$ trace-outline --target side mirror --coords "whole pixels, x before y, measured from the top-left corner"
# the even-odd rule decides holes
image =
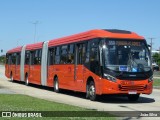
[[[148,48],[151,52],[151,45],[148,44]]]

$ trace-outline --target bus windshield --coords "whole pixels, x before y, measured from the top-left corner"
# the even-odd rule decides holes
[[[130,40],[115,40],[111,39],[111,40],[106,39],[103,45],[104,57],[104,68],[116,71],[134,72],[146,72],[151,70],[151,63],[150,56],[150,52],[145,42],[146,41]]]

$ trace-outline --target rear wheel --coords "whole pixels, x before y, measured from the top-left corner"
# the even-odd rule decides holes
[[[29,85],[28,76],[26,76],[25,83],[26,87],[27,86]]]
[[[89,84],[87,84],[86,89],[86,99],[89,99]]]
[[[13,80],[13,76],[11,72],[10,77],[11,82],[15,81]]]
[[[128,99],[131,101],[137,101],[139,98],[140,94],[136,94],[134,95],[128,95]]]
[[[54,90],[57,94],[59,91],[59,82],[57,76],[54,81]]]
[[[91,101],[95,101],[97,96],[96,95],[96,90],[95,85],[93,81],[92,80],[89,84],[88,90],[88,94],[87,92],[89,98],[90,98]],[[87,97],[87,96],[86,95],[86,97]]]

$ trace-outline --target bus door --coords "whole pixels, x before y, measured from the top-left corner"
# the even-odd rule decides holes
[[[24,77],[26,77],[25,74],[28,73],[28,76],[30,74],[30,65],[31,65],[31,54],[30,51],[25,51],[25,63],[24,63]],[[29,76],[28,77],[29,77]]]
[[[53,86],[53,79],[54,67],[53,67],[55,56],[55,48],[49,48],[48,53],[48,61],[47,72],[48,74],[47,75],[48,81],[47,79],[48,83],[47,82],[48,86]]]
[[[84,65],[83,67],[84,60],[85,56],[84,58],[85,52],[85,43],[79,43],[81,44],[76,44],[75,49],[75,63],[74,67],[75,71],[73,72],[75,72],[74,77],[76,84],[76,86],[75,86],[77,90],[82,90],[83,88],[82,89],[84,82]]]
[[[36,84],[41,84],[41,63],[42,53],[42,49],[37,49],[39,50],[35,50],[34,58],[34,62],[33,75],[34,80]]]
[[[13,53],[11,57],[11,65],[10,70],[12,71],[12,75],[15,80],[16,78],[16,53]]]
[[[33,75],[34,71],[34,51],[30,51],[29,60],[29,81],[32,83],[34,83],[34,76],[33,78],[34,74]]]
[[[15,71],[15,78],[16,80],[20,80],[20,53],[18,53],[16,54],[16,58]]]
[[[66,87],[69,89],[75,89],[74,86],[75,88],[74,70],[75,72],[74,65],[74,53],[75,49],[73,48],[75,48],[74,44],[69,44],[68,46],[68,50],[66,46],[66,50],[62,48],[64,48],[64,47],[63,45],[61,49],[63,53],[67,53],[63,55],[62,53],[61,56],[64,56],[66,59],[66,64],[64,70],[65,68],[64,75],[65,79],[64,80],[65,83],[64,84],[68,85]]]
[[[6,56],[8,57],[8,61],[6,62],[8,62],[7,69],[8,73],[7,73],[9,76],[10,78],[11,66],[11,55],[9,54]]]

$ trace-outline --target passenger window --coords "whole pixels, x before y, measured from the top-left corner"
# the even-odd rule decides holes
[[[41,64],[42,53],[42,49],[38,50],[38,64]]]
[[[30,55],[30,51],[26,51],[25,54],[25,64],[28,65],[29,65]]]
[[[84,63],[86,67],[87,65],[87,68],[89,68],[89,64],[90,54],[90,46],[88,42],[86,44],[86,50],[85,48],[86,52],[84,59]]]
[[[12,65],[16,64],[16,53],[12,53],[11,58],[11,63]]]
[[[6,54],[6,64],[9,64],[10,65],[12,61],[11,57],[13,56],[10,54]]]
[[[20,65],[20,60],[21,56],[20,53],[17,53],[16,56],[16,65]]]
[[[55,61],[54,59],[55,64],[59,64],[60,62],[60,47],[56,47],[55,50]]]
[[[6,64],[9,64],[9,54],[6,54]]]
[[[68,51],[68,46],[66,45],[64,46],[62,46],[61,49],[61,64],[66,64],[67,63]]]
[[[30,60],[32,66],[33,64],[34,66],[34,59],[35,55],[34,57],[35,51],[31,51],[30,53],[30,57],[31,61]]]
[[[99,75],[100,73],[100,69],[99,56],[98,52],[99,46],[98,40],[96,39],[92,41],[91,40],[90,54],[90,70],[95,73]]]
[[[41,64],[41,60],[42,50],[40,48],[39,50],[35,50],[34,53],[34,65],[40,65]]]
[[[92,47],[90,53],[90,61],[98,61],[98,48],[96,47]]]
[[[54,55],[55,51],[54,48],[50,48],[49,51],[49,65],[53,65],[54,63],[54,57],[55,53]]]
[[[70,64],[74,63],[74,44],[70,44],[68,47],[68,56],[67,63]]]
[[[83,64],[85,60],[86,48],[86,44],[84,43],[79,43],[81,44],[77,44],[77,64]]]

